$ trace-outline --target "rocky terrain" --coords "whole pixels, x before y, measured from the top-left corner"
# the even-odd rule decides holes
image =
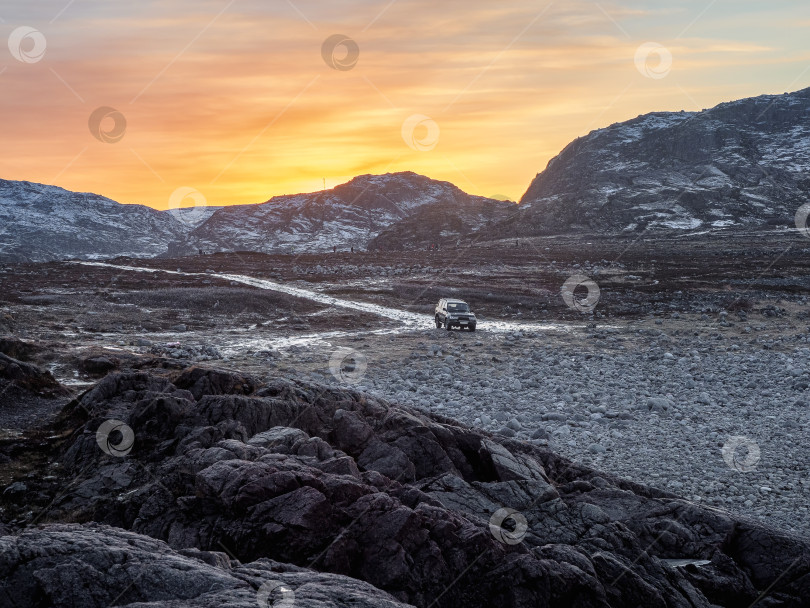
[[[25,182],[0,182],[0,599],[8,606],[375,606],[458,607],[470,605],[612,607],[803,606],[810,591],[810,523],[807,502],[810,430],[810,243],[794,216],[807,199],[809,91],[733,102],[700,113],[652,114],[595,132],[567,147],[533,183],[520,205],[467,195],[451,184],[408,173],[359,177],[328,192],[280,197],[259,205],[159,211]],[[431,320],[435,302],[445,296],[465,298],[479,317],[476,333],[437,329]]]
[[[369,584],[349,577],[316,571],[263,558],[244,565],[221,551],[204,551],[193,549],[174,550],[164,542],[118,528],[94,524],[56,524],[24,531],[20,535],[0,537],[0,594],[5,606],[63,606],[67,607],[120,606],[135,608],[182,606],[205,608],[231,607],[236,608],[274,607],[337,608],[349,605],[359,608],[403,608],[407,606]]]
[[[0,341],[0,533],[0,595],[11,605],[143,605],[213,606],[221,603],[306,606],[375,605],[802,606],[808,569],[807,467],[810,311],[806,240],[798,234],[734,239],[710,237],[679,248],[677,240],[525,238],[519,247],[483,243],[463,250],[306,255],[218,254],[167,260],[116,259],[106,266],[64,262],[0,266],[0,326],[7,337]],[[466,297],[480,318],[477,333],[432,328],[430,313],[438,293]],[[579,273],[596,278],[602,292],[591,313],[569,309],[559,292],[565,279]],[[455,273],[444,272],[445,256],[452,255]]]
[[[763,96],[726,103],[702,112],[652,113],[593,132],[572,142],[536,177],[521,200],[520,213],[499,228],[505,236],[575,231],[601,232],[690,232],[711,230],[765,228],[772,225],[792,226],[797,209],[810,200],[810,181],[806,178],[810,164],[810,88],[795,93]]]
[[[6,488],[2,497],[6,536],[0,538],[0,595],[9,606],[150,606],[169,601],[178,606],[246,605],[252,599],[261,605],[318,606],[361,605],[466,606],[471,605],[680,606],[747,605],[767,595],[762,605],[801,606],[807,593],[810,545],[803,539],[575,464],[542,447],[472,429],[443,416],[410,409],[352,390],[202,367],[176,371],[127,371],[111,374],[67,404],[50,423],[35,432],[2,443],[2,456],[28,464],[39,462],[49,475],[26,475]]]

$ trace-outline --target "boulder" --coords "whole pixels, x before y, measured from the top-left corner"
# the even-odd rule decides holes
[[[70,393],[55,380],[50,372],[41,369],[35,365],[12,358],[0,352],[0,389],[8,389],[9,386],[32,394],[47,397],[63,396]]]
[[[265,559],[244,565],[230,559],[225,553],[192,549],[174,551],[164,542],[116,528],[91,524],[70,524],[27,530],[17,536],[0,536],[0,604],[13,608],[37,608],[43,606],[58,606],[68,608],[105,608],[112,605],[129,608],[160,608],[168,606],[179,608],[249,608],[279,606],[310,608],[336,608],[349,605],[359,608],[409,608],[404,604],[368,584],[345,576],[318,572]]]

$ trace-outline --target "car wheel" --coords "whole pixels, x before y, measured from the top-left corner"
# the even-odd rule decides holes
[[[475,325],[471,325],[470,327],[469,325],[469,329],[472,333],[473,332],[476,330],[476,326]]]
[[[448,319],[445,323],[446,325],[446,330],[449,331],[451,330],[451,325]]]
[[[436,316],[435,319],[436,328],[441,328],[442,326],[442,324],[438,316]]]

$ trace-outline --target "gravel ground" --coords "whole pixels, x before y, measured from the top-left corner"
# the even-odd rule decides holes
[[[785,336],[768,333],[768,325],[733,326],[724,319],[704,318],[635,322],[611,329],[539,333],[468,333],[427,330],[406,335],[360,337],[339,346],[361,352],[367,366],[344,374],[343,383],[356,380],[370,392],[406,404],[437,412],[487,430],[545,444],[573,460],[675,493],[699,503],[755,517],[771,525],[805,535],[810,534],[807,492],[810,488],[807,445],[810,434],[810,353],[806,335]],[[277,362],[284,371],[306,372],[315,380],[337,383],[324,361],[334,353],[323,346],[292,347]]]

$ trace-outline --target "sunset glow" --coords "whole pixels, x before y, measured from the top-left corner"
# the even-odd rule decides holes
[[[590,131],[649,111],[702,109],[730,99],[796,90],[810,85],[810,49],[807,44],[810,4],[784,0],[767,3],[749,1],[623,2],[492,2],[401,0],[326,2],[299,0],[265,2],[236,0],[121,3],[90,0],[4,3],[0,7],[0,32],[6,40],[23,25],[39,32],[47,44],[43,56],[35,56],[37,37],[21,39],[22,60],[15,58],[12,42],[0,49],[0,178],[33,181],[102,194],[123,203],[141,203],[165,210],[173,192],[182,187],[197,189],[211,205],[263,202],[273,195],[330,188],[359,174],[410,170],[454,183],[474,195],[520,197],[536,173],[571,140]],[[98,106],[112,107],[126,119],[120,140],[106,143],[93,136],[87,121]],[[335,48],[332,67],[322,53],[323,42],[335,33],[344,35],[360,49],[355,66],[346,44]],[[655,41],[672,57],[652,57],[647,75],[636,60],[639,47]],[[416,114],[431,121],[415,121],[410,147],[403,137],[403,123]],[[113,132],[116,120],[108,115],[97,127],[100,133]]]

